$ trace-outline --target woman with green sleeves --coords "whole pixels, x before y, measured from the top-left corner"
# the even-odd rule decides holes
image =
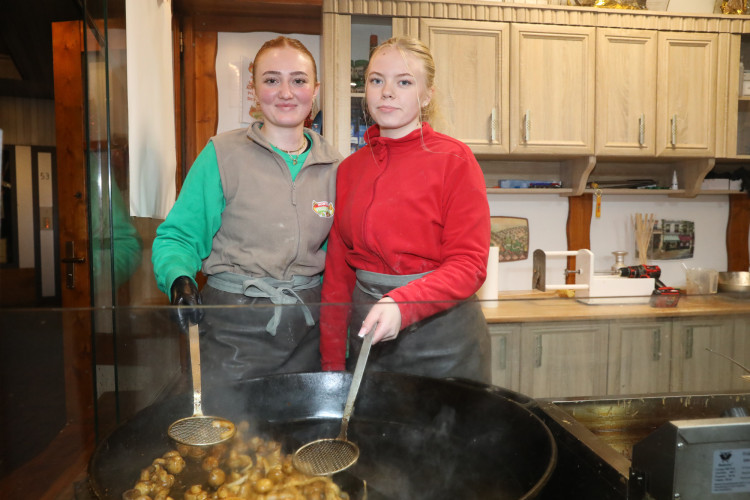
[[[320,370],[318,325],[321,279],[325,258],[325,242],[333,220],[336,171],[341,156],[315,132],[303,126],[319,89],[314,58],[300,41],[282,36],[266,42],[258,51],[253,66],[254,92],[264,118],[245,129],[226,132],[211,138],[190,169],[176,203],[158,230],[153,246],[152,261],[159,288],[170,296],[171,304],[183,306],[215,305],[255,307],[178,307],[180,325],[186,330],[189,323],[200,323],[203,378],[208,383],[230,382],[270,374]],[[199,292],[194,277],[199,268],[207,277],[206,286]]]

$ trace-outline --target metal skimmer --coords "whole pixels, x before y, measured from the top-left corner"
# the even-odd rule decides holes
[[[300,447],[293,456],[293,465],[300,471],[306,474],[318,476],[330,475],[344,470],[352,466],[358,459],[360,452],[358,446],[347,439],[347,431],[349,422],[353,409],[372,342],[372,338],[375,326],[365,336],[356,364],[345,406],[339,437],[315,440]]]
[[[194,414],[190,417],[183,418],[172,423],[168,430],[168,436],[179,443],[191,446],[207,446],[217,444],[230,439],[235,433],[235,425],[230,421],[222,418],[203,415],[201,402],[202,396],[200,362],[199,329],[197,324],[189,324],[189,342],[193,388]]]

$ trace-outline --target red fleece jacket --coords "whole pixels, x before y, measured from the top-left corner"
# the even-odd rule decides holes
[[[324,370],[344,370],[350,308],[331,304],[350,304],[357,269],[392,275],[402,275],[433,272],[386,294],[398,303],[402,317],[402,328],[450,307],[474,294],[485,280],[490,236],[490,216],[483,174],[470,149],[459,141],[436,132],[426,122],[423,127],[400,139],[381,138],[377,124],[367,131],[368,145],[344,160],[338,168],[336,204],[333,227],[329,236],[321,301],[327,304],[321,311],[321,361]]]

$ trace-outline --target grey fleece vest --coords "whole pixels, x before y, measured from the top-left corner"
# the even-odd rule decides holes
[[[219,171],[226,204],[220,228],[213,238],[212,250],[201,269],[207,275],[228,272],[255,277],[269,276],[279,280],[288,280],[295,275],[312,277],[324,269],[325,253],[321,248],[331,228],[335,203],[336,170],[341,157],[315,133],[308,129],[304,130],[312,139],[312,146],[304,165],[294,183],[286,164],[259,132],[260,123],[256,122],[247,129],[240,129],[220,134],[211,139],[215,147]]]

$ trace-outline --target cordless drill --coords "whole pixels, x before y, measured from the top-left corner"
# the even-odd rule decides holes
[[[646,265],[640,265],[636,266],[628,266],[619,268],[620,276],[632,278],[655,278],[655,288],[660,288],[665,287],[664,283],[659,280],[661,273],[659,266],[653,265],[652,266]]]

